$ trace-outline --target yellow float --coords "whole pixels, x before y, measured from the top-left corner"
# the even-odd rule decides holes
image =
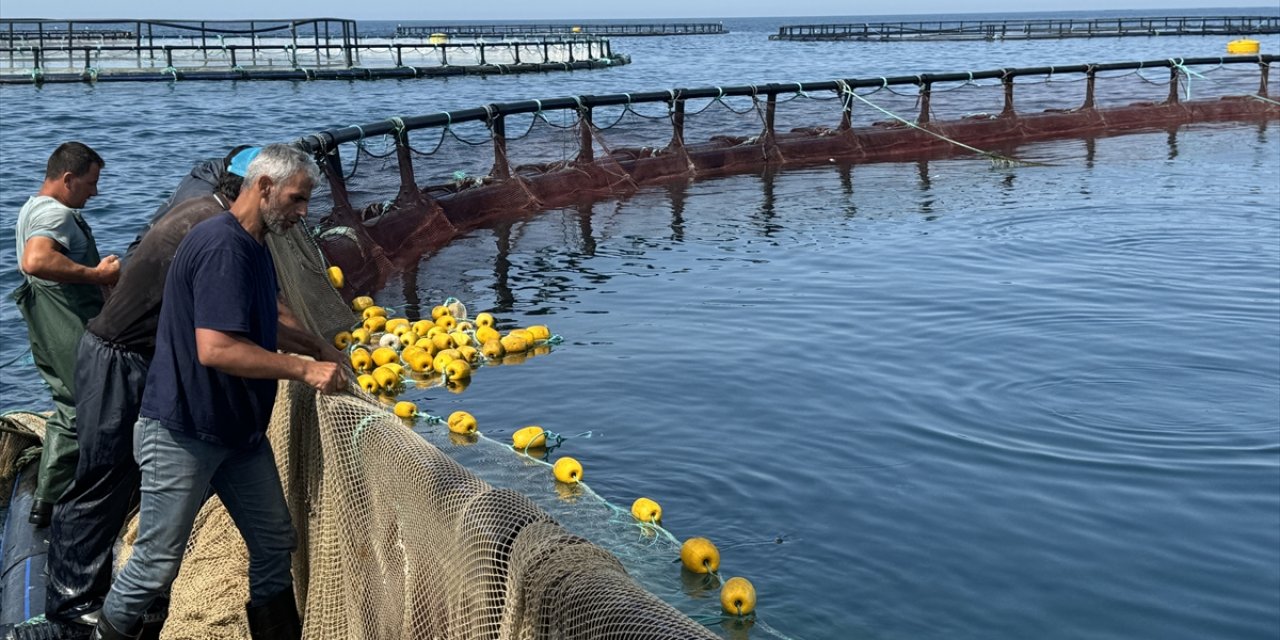
[[[502,336],[498,331],[491,326],[484,326],[482,325],[476,329],[475,334],[477,341],[481,344],[487,343],[487,342],[500,340]]]
[[[476,316],[475,321],[477,328],[491,328],[494,326],[495,320],[491,314],[487,312],[482,312]]]
[[[740,577],[732,577],[724,583],[721,589],[720,599],[723,611],[728,614],[740,616],[748,615],[754,611],[756,603],[756,593],[754,587],[747,579]]]
[[[345,283],[345,278],[341,269],[336,266],[330,266],[327,270],[328,277],[331,284],[335,289],[342,289]]]
[[[370,340],[370,332],[362,327],[352,331],[351,334],[353,341],[358,344],[368,344]]]
[[[369,307],[374,306],[374,300],[368,296],[360,296],[353,299],[351,304],[353,311],[362,312]]]
[[[371,357],[374,363],[379,366],[398,361],[399,357],[398,353],[392,348],[388,347],[379,347],[372,352]]]
[[[368,393],[376,393],[378,390],[378,384],[372,375],[366,374],[360,374],[357,379],[359,385]]]
[[[661,508],[655,501],[646,497],[641,497],[634,501],[631,508],[631,512],[634,518],[639,521],[649,523],[655,523],[661,520],[662,513]]]
[[[366,350],[362,348],[358,348],[353,350],[350,356],[350,360],[353,368],[358,372],[367,372],[372,368],[373,362],[370,353]]]
[[[583,474],[583,469],[581,464],[575,459],[571,457],[563,457],[556,461],[553,468],[553,472],[556,479],[560,482],[568,484],[575,484],[581,481]]]
[[[442,373],[450,380],[462,380],[471,378],[472,370],[466,360],[459,358],[452,360],[446,364],[445,369]]]
[[[534,340],[540,341],[549,339],[551,334],[549,328],[544,325],[532,325],[525,329],[528,333],[532,335]]]
[[[544,429],[535,425],[522,428],[513,433],[513,447],[519,450],[541,447],[546,446],[546,433]]]
[[[415,404],[408,401],[400,401],[395,404],[393,410],[396,416],[406,419],[416,417],[417,413],[417,408]]]
[[[1227,53],[1234,55],[1257,55],[1260,51],[1260,41],[1249,39],[1239,39],[1228,42],[1227,47]]]
[[[351,332],[343,331],[335,335],[333,341],[334,346],[340,349],[346,349],[353,342],[353,336]]]
[[[507,335],[500,338],[500,344],[507,353],[512,354],[517,354],[526,351],[529,347],[528,341],[521,337],[516,335]]]
[[[684,567],[691,572],[701,574],[712,573],[718,570],[720,559],[718,550],[710,540],[700,537],[687,539],[683,544],[680,553],[681,560]]]
[[[482,343],[481,352],[486,358],[495,359],[502,358],[505,354],[505,350],[501,343],[497,340],[493,340]]]
[[[376,333],[381,331],[385,325],[386,319],[385,317],[373,315],[363,321],[363,328],[371,334]]]
[[[432,320],[435,321],[442,317],[451,315],[450,309],[444,305],[438,305],[433,308],[431,314]]]
[[[471,414],[465,411],[455,411],[448,417],[447,424],[450,431],[457,434],[469,434],[477,431],[477,421]]]
[[[385,308],[375,305],[365,308],[362,312],[362,318],[367,319],[375,316],[384,317],[384,323],[387,316],[387,312]]]

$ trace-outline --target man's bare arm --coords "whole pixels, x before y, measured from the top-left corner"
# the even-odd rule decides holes
[[[119,278],[120,263],[117,256],[110,255],[102,259],[96,267],[87,267],[77,263],[69,258],[60,250],[61,246],[51,238],[44,236],[33,236],[25,242],[20,268],[23,272],[34,277],[55,282],[73,284],[90,284],[108,286],[114,285]]]
[[[284,379],[302,381],[324,393],[331,393],[344,388],[346,377],[336,363],[307,360],[266,350],[245,337],[212,329],[196,328],[197,355],[201,364],[238,377],[260,379]]]

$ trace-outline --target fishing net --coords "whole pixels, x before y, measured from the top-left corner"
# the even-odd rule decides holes
[[[633,100],[629,93],[597,104],[589,97],[558,100],[554,109],[540,101],[504,112],[501,105],[486,106],[484,119],[437,119],[438,124],[410,129],[398,120],[394,133],[366,137],[362,126],[357,140],[320,134],[301,141],[326,162],[331,183],[345,195],[317,205],[325,216],[320,244],[324,253],[350,275],[346,296],[379,290],[390,277],[474,226],[554,207],[573,206],[629,194],[639,185],[766,169],[782,165],[910,160],[959,154],[981,154],[1002,165],[1039,160],[1015,157],[1018,145],[1052,138],[1114,135],[1125,131],[1175,128],[1198,122],[1275,119],[1280,106],[1270,95],[1274,63],[1260,58],[1189,64],[1174,59],[1151,67],[1138,62],[1058,70],[1051,68],[856,81],[668,91]]]

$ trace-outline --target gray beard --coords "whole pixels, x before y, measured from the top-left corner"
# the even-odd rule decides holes
[[[263,222],[268,232],[277,235],[282,235],[287,231],[286,222],[286,218],[283,212],[277,209],[273,209],[263,213]]]

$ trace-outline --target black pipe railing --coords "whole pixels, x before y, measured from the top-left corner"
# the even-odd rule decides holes
[[[1064,19],[876,22],[837,24],[788,25],[780,27],[778,33],[770,36],[771,40],[841,40],[894,41],[916,39],[949,40],[1046,39],[1141,36],[1218,35],[1259,35],[1280,33],[1280,16],[1255,16],[1191,16]]]
[[[673,112],[681,112],[686,100],[750,96],[776,102],[777,96],[801,93],[834,92],[841,93],[855,89],[900,86],[918,86],[923,94],[935,83],[999,79],[1005,84],[1006,110],[1012,110],[1014,79],[1018,77],[1063,74],[1087,74],[1090,87],[1097,72],[1168,68],[1174,73],[1187,66],[1257,64],[1261,66],[1262,77],[1260,93],[1265,95],[1270,64],[1280,61],[1280,56],[1268,54],[1253,56],[1214,57],[996,69],[972,72],[932,73],[904,76],[847,79],[815,82],[777,83],[720,87],[685,88],[624,94],[589,95],[509,102],[447,112],[403,117],[328,130],[306,136],[297,143],[313,153],[329,152],[339,144],[356,142],[365,138],[393,134],[405,140],[408,132],[420,129],[437,128],[467,122],[484,122],[490,124],[505,116],[557,110],[576,110],[585,114],[595,107],[618,106],[648,103],[669,103]],[[1171,90],[1171,97],[1176,99],[1177,93]],[[1176,90],[1176,79],[1170,87]]]
[[[481,24],[451,25],[397,25],[395,33],[396,37],[427,37],[439,34],[449,36],[474,37],[555,34],[576,34],[625,37],[722,34],[727,33],[722,23],[605,24],[582,23],[578,24]]]

